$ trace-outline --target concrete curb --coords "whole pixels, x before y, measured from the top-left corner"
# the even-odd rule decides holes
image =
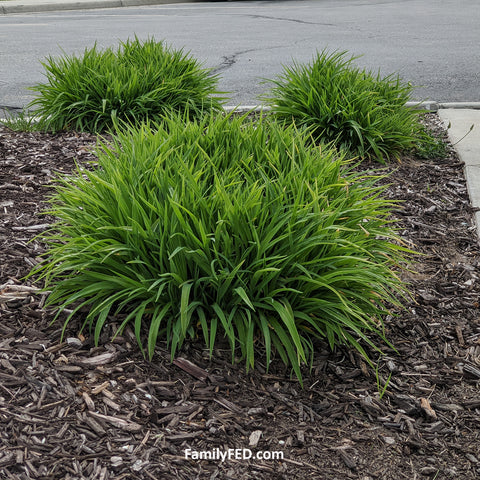
[[[438,104],[440,109],[472,109],[476,110],[480,109],[480,102],[448,102],[444,103],[440,103]]]
[[[416,108],[433,112],[437,112],[441,109],[453,109],[457,110],[462,109],[469,109],[480,110],[480,102],[444,102],[428,101],[418,102],[412,101],[405,104],[409,107]],[[271,110],[271,107],[259,105],[241,105],[239,106],[224,106],[225,111],[228,112],[235,110],[239,112],[256,111],[261,111],[259,110],[267,111]]]
[[[426,110],[435,112],[441,109],[480,109],[480,102],[447,102],[425,101],[420,102],[407,102],[407,106]]]
[[[123,7],[146,6],[187,3],[192,3],[196,0],[79,0],[75,1],[55,0],[49,0],[42,3],[41,0],[8,0],[0,2],[0,13],[5,15],[10,14],[33,13],[90,9],[115,8]]]

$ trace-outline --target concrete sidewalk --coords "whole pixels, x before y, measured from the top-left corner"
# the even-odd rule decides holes
[[[447,128],[449,125],[448,134],[450,139],[460,158],[465,164],[465,173],[468,190],[472,206],[476,209],[475,218],[477,229],[477,235],[480,240],[480,109],[465,108],[457,109],[445,109],[441,108],[437,112]]]
[[[93,9],[127,7],[155,5],[170,4],[191,3],[196,0],[4,0],[0,2],[0,14],[38,13],[40,12]]]

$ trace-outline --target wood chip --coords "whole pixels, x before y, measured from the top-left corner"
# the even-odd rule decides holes
[[[455,328],[456,333],[459,344],[461,347],[465,346],[465,343],[461,326],[459,325],[458,324]]]
[[[247,415],[252,416],[262,415],[266,413],[266,409],[263,407],[253,407],[248,410]]]
[[[194,377],[204,382],[208,377],[208,372],[194,364],[190,361],[181,357],[179,357],[173,360],[173,364],[180,368]]]
[[[154,411],[160,416],[168,415],[174,413],[174,414],[189,415],[198,410],[199,406],[198,404],[193,404],[189,405],[178,405],[170,407],[159,408]]]
[[[262,430],[255,430],[250,434],[249,441],[249,446],[256,448],[263,433]]]
[[[92,357],[76,357],[69,360],[73,363],[78,364],[84,366],[98,366],[107,364],[112,362],[118,357],[119,353],[117,352],[110,352],[102,354]]]
[[[8,283],[0,286],[0,292],[1,294],[9,292],[16,292],[32,294],[38,293],[41,289],[40,288],[24,285],[8,284]]]
[[[82,397],[88,409],[92,411],[95,410],[95,404],[89,395],[85,392],[83,392],[82,395]]]
[[[52,225],[48,224],[37,224],[39,225],[22,226],[12,227],[12,230],[17,231],[37,231],[44,230],[50,227]]]
[[[58,371],[73,373],[81,373],[84,371],[82,367],[74,365],[58,365],[57,368]]]
[[[83,344],[81,340],[76,337],[70,337],[66,339],[66,343],[70,346],[76,348],[81,348]]]
[[[181,443],[187,440],[191,440],[197,437],[202,435],[202,431],[194,431],[196,432],[182,433],[174,435],[170,435],[165,437],[166,440],[173,443]]]
[[[108,388],[110,385],[110,384],[107,380],[100,385],[96,387],[91,389],[91,393],[94,395],[96,395],[100,393],[104,390]]]
[[[425,398],[421,398],[420,401],[422,410],[425,412],[428,417],[432,419],[436,419],[437,417],[436,413],[431,406],[429,400]]]
[[[355,459],[347,450],[343,449],[339,449],[338,451],[341,458],[347,467],[352,470],[355,470],[357,466],[357,463]]]
[[[105,396],[101,398],[104,404],[118,412],[121,411],[122,407],[109,398]]]
[[[39,293],[40,289],[39,288],[22,285],[6,284],[0,286],[0,303],[7,303],[11,302],[24,300],[28,299],[31,295]]]
[[[223,407],[236,413],[242,413],[242,410],[237,406],[233,403],[226,399],[221,397],[216,397],[218,398],[214,398],[214,401],[219,404],[223,406]]]
[[[106,434],[106,431],[101,424],[94,419],[87,415],[84,416],[84,421],[98,436],[102,436]]]
[[[464,372],[466,372],[476,377],[479,377],[480,379],[480,370],[469,364],[464,364],[463,367]]]
[[[95,418],[111,424],[117,427],[127,431],[134,432],[141,430],[142,426],[140,424],[117,417],[109,416],[95,412],[89,412],[89,414]]]

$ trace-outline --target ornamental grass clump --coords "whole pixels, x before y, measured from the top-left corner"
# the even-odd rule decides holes
[[[398,305],[397,295],[406,289],[394,272],[405,256],[390,225],[391,203],[383,198],[376,178],[348,170],[346,161],[329,148],[307,148],[306,133],[274,124],[213,115],[187,124],[183,118],[165,118],[161,124],[125,128],[109,143],[100,143],[97,152],[98,164],[92,171],[79,168],[75,175],[61,178],[51,201],[51,212],[58,220],[43,237],[49,246],[44,261],[32,272],[45,279],[49,305],[59,305],[59,312],[72,310],[64,325],[83,308],[88,307],[84,325],[90,327],[97,342],[103,327],[117,314],[122,321],[118,331],[132,323],[140,347],[152,358],[157,340],[168,341],[173,357],[187,338],[202,337],[211,355],[219,337],[227,337],[232,353],[241,353],[249,369],[261,351],[268,366],[275,352],[301,378],[301,365],[313,359],[315,338],[325,339],[333,349],[338,344],[348,344],[365,355],[364,345],[376,346],[378,338],[385,340],[381,319],[387,312],[385,301]]]
[[[337,52],[330,54],[324,51],[315,55],[312,62],[308,64],[293,63],[292,67],[284,67],[283,73],[275,80],[270,81],[274,85],[264,99],[272,108],[274,116],[287,122],[295,122],[297,126],[307,126],[316,140],[324,142],[334,142],[337,147],[361,158],[373,158],[383,163],[390,158],[396,157],[404,150],[411,150],[424,135],[418,119],[420,110],[406,106],[413,88],[411,84],[402,82],[398,76],[388,76],[383,78],[370,72],[356,68],[353,64],[356,57],[346,58],[346,52]]]
[[[122,42],[116,51],[111,48],[100,50],[95,46],[86,48],[82,56],[48,57],[44,64],[47,81],[31,87],[37,94],[29,105],[42,120],[42,129],[53,131],[71,129],[96,133],[111,129],[116,121],[141,122],[147,120],[157,120],[169,112],[188,112],[192,118],[213,110],[220,110],[222,99],[216,90],[217,77],[201,67],[198,61],[181,50],[175,50],[153,38],[143,41],[136,39]]]

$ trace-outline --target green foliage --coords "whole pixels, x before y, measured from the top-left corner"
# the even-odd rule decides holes
[[[21,110],[20,112],[16,113],[10,111],[6,111],[6,115],[4,119],[0,120],[0,123],[8,128],[13,131],[20,132],[31,132],[40,130],[39,119],[34,115],[30,112],[25,110]]]
[[[383,380],[380,375],[379,370],[379,364],[377,363],[375,367],[375,373],[376,379],[377,389],[379,396],[379,398],[381,401],[386,392],[390,383],[391,378],[392,376],[392,372],[390,372],[386,380]],[[383,387],[382,385],[383,382]]]
[[[419,111],[406,106],[413,86],[401,82],[398,77],[389,76],[384,78],[353,66],[354,57],[345,59],[346,52],[328,54],[324,51],[317,54],[311,63],[306,65],[294,63],[292,67],[286,67],[277,80],[272,80],[273,86],[269,95],[264,99],[271,105],[275,116],[288,122],[294,121],[297,126],[305,126],[309,128],[316,139],[325,142],[334,142],[340,149],[344,149],[362,158],[371,157],[383,162],[388,158],[398,156],[400,151],[412,148],[415,144],[421,129],[418,120]]]
[[[217,77],[210,75],[208,70],[202,69],[197,61],[180,50],[174,50],[152,39],[143,42],[136,38],[122,42],[116,52],[110,48],[100,51],[97,47],[87,48],[82,56],[66,56],[56,59],[50,56],[43,64],[46,71],[47,82],[31,87],[38,94],[30,104],[42,118],[44,129],[56,131],[67,129],[96,132],[105,131],[112,127],[115,119],[130,122],[141,122],[147,119],[157,120],[170,111],[181,112],[188,110],[191,117],[195,117],[211,110],[220,110],[221,98],[215,96]]]
[[[300,365],[313,359],[315,337],[325,339],[333,349],[338,344],[349,344],[365,354],[362,343],[375,346],[372,337],[384,339],[382,324],[386,301],[397,304],[396,295],[406,291],[394,271],[405,255],[389,223],[390,202],[383,199],[375,177],[354,173],[345,160],[329,148],[307,148],[307,133],[263,121],[253,123],[244,118],[212,116],[186,123],[183,118],[166,118],[161,124],[122,128],[112,142],[98,144],[98,166],[61,179],[51,202],[51,213],[59,220],[43,238],[50,245],[45,260],[32,272],[45,279],[49,305],[59,305],[59,312],[73,308],[64,325],[84,306],[90,307],[84,325],[93,330],[96,342],[111,315],[123,314],[120,330],[132,322],[138,341],[152,358],[157,339],[167,339],[173,356],[187,337],[202,336],[211,354],[220,334],[228,339],[233,354],[239,346],[248,368],[253,367],[255,354],[262,345],[268,366],[275,351],[301,380]]]
[[[448,152],[446,141],[442,138],[436,135],[424,128],[422,132],[419,135],[417,141],[414,146],[414,152],[417,157],[425,159],[435,159],[444,158],[447,156]]]

